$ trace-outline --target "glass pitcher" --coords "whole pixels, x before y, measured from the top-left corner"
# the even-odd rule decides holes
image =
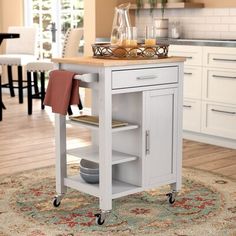
[[[115,12],[112,29],[111,36],[111,45],[117,45],[121,46],[126,38],[126,35],[131,33],[132,32],[127,32],[127,28],[129,31],[131,24],[130,25],[130,20],[129,13],[130,3],[126,3],[120,5],[115,8]]]

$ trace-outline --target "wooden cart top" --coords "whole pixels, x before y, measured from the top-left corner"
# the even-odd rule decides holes
[[[172,63],[179,62],[183,62],[185,61],[185,57],[178,57],[172,56],[170,57],[158,59],[153,59],[139,60],[141,59],[136,60],[118,59],[104,59],[89,57],[84,57],[64,58],[52,58],[52,62],[56,63],[69,64],[74,64],[92,66],[99,66],[108,67],[130,65],[152,64]]]

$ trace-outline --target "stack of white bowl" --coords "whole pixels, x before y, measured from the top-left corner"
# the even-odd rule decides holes
[[[83,180],[88,183],[94,184],[99,183],[99,164],[88,160],[82,159],[81,158],[80,165],[80,174]]]

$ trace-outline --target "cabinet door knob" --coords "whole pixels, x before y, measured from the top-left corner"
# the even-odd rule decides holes
[[[146,155],[149,155],[150,153],[150,131],[148,130],[146,131],[145,140],[145,149]]]

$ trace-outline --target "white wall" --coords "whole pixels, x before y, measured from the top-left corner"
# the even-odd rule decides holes
[[[187,38],[201,38],[224,39],[236,39],[236,8],[203,8],[199,9],[165,9],[165,17],[169,19],[170,23],[174,21],[180,21],[182,28],[182,37]],[[157,17],[157,18],[162,16],[160,10],[155,10],[152,17],[150,14],[149,10],[143,10],[139,12],[139,17],[136,16],[136,24],[139,30],[139,35],[143,37],[144,33],[145,25],[149,25],[153,24],[153,19]]]

